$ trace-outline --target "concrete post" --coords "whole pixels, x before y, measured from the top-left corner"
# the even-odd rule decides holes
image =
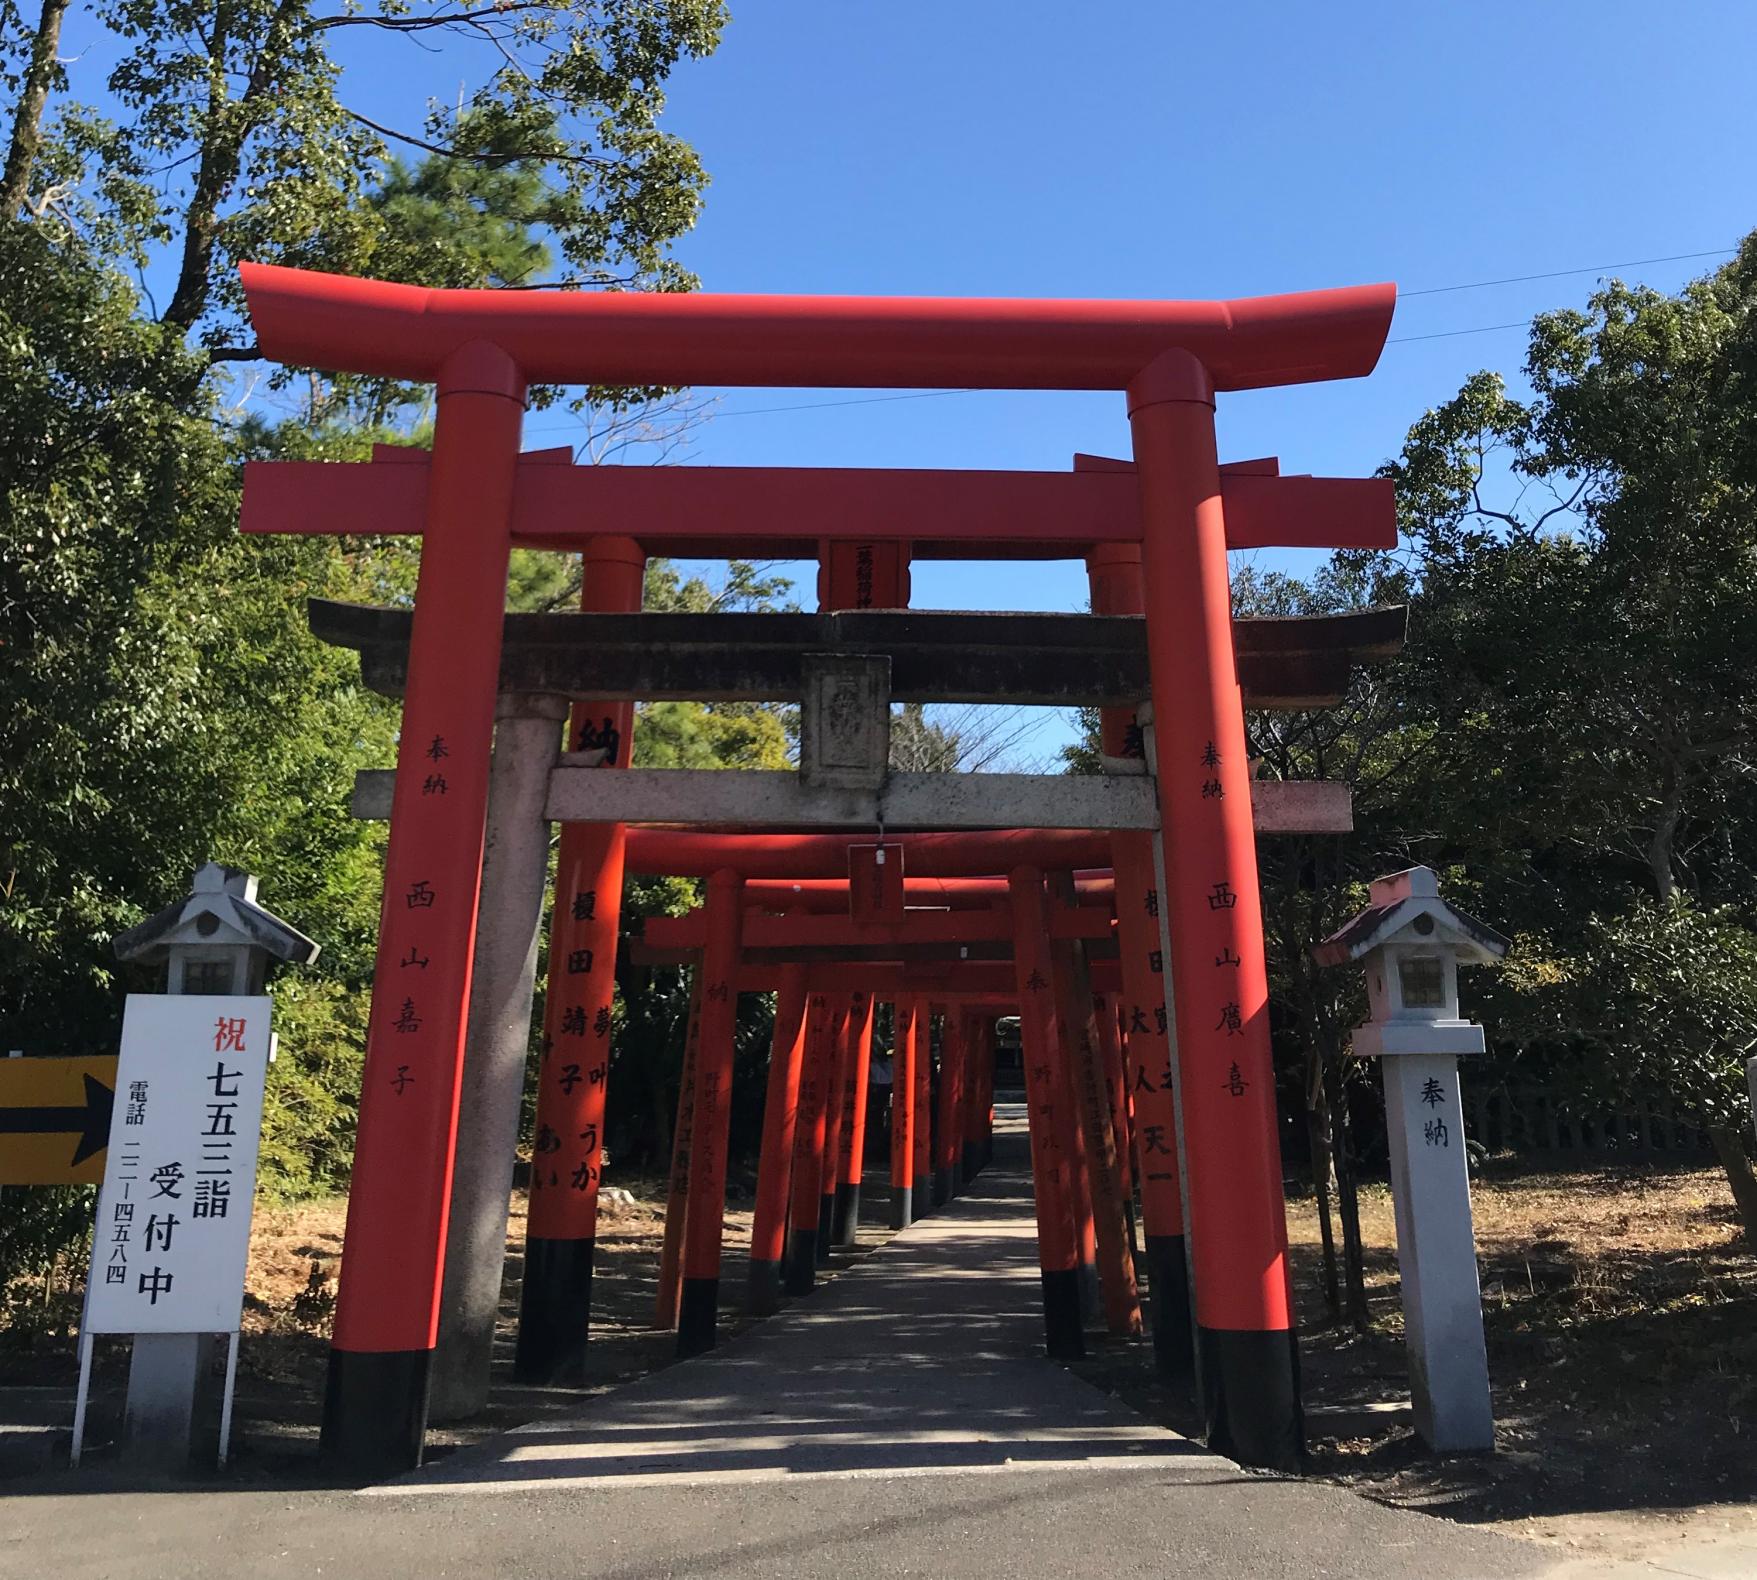
[[[1414,1423],[1418,1433],[1429,1446],[1443,1452],[1488,1451],[1494,1448],[1494,1429],[1472,1223],[1457,1056],[1442,1054],[1387,1055],[1381,1058]]]
[[[508,695],[498,698],[480,895],[438,1334],[431,1381],[430,1418],[439,1421],[465,1420],[487,1407],[494,1337],[504,1273],[507,1227],[531,1026],[533,988],[548,866],[549,826],[543,814],[549,774],[558,759],[568,704],[564,698]]]
[[[207,1401],[204,1383],[208,1380],[216,1347],[216,1337],[205,1334],[134,1334],[131,1351],[122,1457],[128,1465],[169,1471],[187,1465],[193,1457],[195,1418],[210,1412],[197,1407]]]

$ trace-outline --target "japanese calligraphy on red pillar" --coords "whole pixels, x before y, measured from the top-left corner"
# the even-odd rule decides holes
[[[602,1169],[605,1111],[615,1023],[615,972],[626,837],[622,824],[566,824],[561,837],[551,924],[546,997],[532,1163],[529,1233],[540,1239],[588,1239],[594,1237]],[[571,711],[567,748],[588,766],[609,770],[626,766],[633,721],[632,704],[581,702]]]

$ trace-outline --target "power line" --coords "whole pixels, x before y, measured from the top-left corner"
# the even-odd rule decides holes
[[[941,389],[819,402],[812,402],[776,407],[723,410],[712,413],[716,419],[747,416],[807,411],[899,401],[907,401],[983,392],[975,389]],[[527,432],[534,433],[564,431],[560,426],[531,427]]]
[[[1456,293],[1519,283],[1529,283],[1603,272],[1616,269],[1642,267],[1734,255],[1736,248],[1719,248],[1638,260],[1628,260],[1510,277],[1399,291],[1398,301],[1419,297]],[[984,392],[970,389],[941,389],[758,408],[721,410],[715,414],[720,419],[748,416],[794,413]],[[1515,322],[1388,338],[1386,344],[1402,344],[1528,328],[1530,318]]]
[[[891,395],[863,397],[821,402],[811,402],[787,406],[723,411],[718,414],[721,418],[815,410],[889,402],[915,400],[981,392],[973,389],[940,389]]]
[[[1387,345],[1496,332],[1507,330],[1528,328],[1532,320],[1525,319],[1516,322],[1424,334],[1390,337],[1386,340]]]
[[[1547,280],[1611,270],[1732,255],[1737,249],[1724,248],[1662,257],[1602,264],[1513,277],[1403,291],[1399,290],[1399,299],[1459,292],[1504,285]]]

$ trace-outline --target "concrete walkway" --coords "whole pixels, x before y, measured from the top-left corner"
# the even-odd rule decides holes
[[[668,1577],[1031,1577],[1406,1577],[1437,1580],[1543,1574],[1547,1556],[1532,1546],[1369,1503],[1332,1486],[1255,1476],[1140,1418],[1041,1357],[1033,1224],[1020,1137],[1004,1138],[994,1166],[961,1201],[896,1238],[813,1296],[718,1351],[596,1398],[577,1420],[524,1429],[366,1493],[171,1492],[12,1499],[0,1528],[0,1575],[165,1576],[574,1576],[626,1580]]]
[[[801,1302],[712,1354],[620,1388],[575,1419],[526,1427],[376,1491],[389,1496],[485,1491],[747,1484],[758,1481],[1092,1469],[1171,1472],[1181,1477],[1232,1477],[1237,1467],[1144,1420],[1039,1356],[1041,1324],[1032,1206],[1024,1176],[1006,1168],[1006,1153],[1023,1147],[1003,1137],[1000,1162],[949,1208],[901,1234]]]

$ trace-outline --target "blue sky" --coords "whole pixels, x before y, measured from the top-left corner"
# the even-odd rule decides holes
[[[1729,247],[1757,222],[1751,101],[1757,6],[1594,4],[1097,4],[744,0],[717,55],[674,78],[667,124],[696,145],[713,177],[703,221],[680,252],[709,290],[1197,298],[1392,279],[1407,291]],[[699,463],[1064,468],[1074,449],[1126,454],[1127,431],[1119,396],[987,393],[773,411],[859,397],[863,391],[728,391],[689,451]],[[1222,456],[1277,454],[1294,471],[1364,474],[1396,451],[1409,423],[1483,366],[1517,376],[1524,336],[1505,330],[1391,344],[1369,380],[1222,397]],[[915,600],[923,606],[1077,608],[1085,596],[1078,566],[920,566]],[[1584,300],[1593,274],[1405,299],[1392,338],[1521,322],[1537,311]],[[1671,289],[1719,260],[1708,258],[1617,271]]]
[[[1739,0],[1661,6],[1617,0],[1479,0],[1475,5],[1101,2],[1077,8],[1034,0],[738,0],[720,52],[672,78],[667,125],[697,146],[712,177],[703,221],[679,251],[710,291],[1122,297],[1219,297],[1392,279],[1407,292],[1730,247],[1757,222],[1751,64],[1757,57],[1757,5]],[[726,391],[686,454],[697,463],[1064,468],[1074,450],[1127,453],[1123,402],[1112,394],[985,393],[861,401],[866,391]],[[1454,335],[1582,300],[1595,282],[1590,274],[1404,299],[1378,372],[1364,381],[1224,396],[1218,413],[1223,457],[1278,454],[1290,471],[1364,474],[1396,451],[1410,422],[1483,366],[1516,377],[1524,342],[1517,329]],[[430,93],[447,100],[491,70],[498,58],[453,45],[440,54],[381,45],[344,79],[344,97],[369,114],[412,125]],[[920,566],[915,601],[926,607],[1079,608],[1086,589],[1077,565]],[[1673,289],[1716,258],[1621,268],[1622,276]],[[530,421],[533,446],[578,436],[561,412]],[[114,44],[73,37],[91,71]]]

